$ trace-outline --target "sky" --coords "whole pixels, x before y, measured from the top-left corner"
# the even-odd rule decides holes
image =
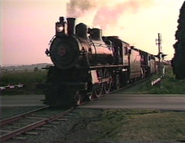
[[[41,63],[51,63],[50,58],[45,55],[45,50],[49,47],[48,43],[55,33],[55,24],[60,16],[75,17],[76,18],[76,24],[82,22],[86,24],[91,28],[95,27],[102,28],[104,36],[113,35],[117,35],[124,41],[138,48],[153,54],[158,54],[158,48],[155,41],[159,32],[162,36],[162,52],[168,55],[165,60],[170,60],[173,56],[174,52],[173,45],[176,41],[174,36],[178,25],[177,21],[179,16],[179,11],[184,1],[185,0],[0,0],[1,4],[1,19],[0,30],[1,34],[0,49],[0,64],[4,66],[7,65],[23,65]]]

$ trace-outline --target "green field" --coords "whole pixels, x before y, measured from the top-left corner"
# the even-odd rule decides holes
[[[5,90],[2,91],[3,96],[4,95],[19,94],[42,94],[42,91],[37,88],[36,85],[40,83],[45,82],[47,74],[47,73],[46,69],[45,71],[35,71],[37,72],[31,71],[13,72],[2,73],[1,76],[0,86],[12,85],[23,84],[26,86],[22,88],[13,89]]]
[[[150,80],[149,79],[146,83],[142,83],[138,86],[136,86],[134,87],[119,93],[136,94],[183,94],[181,95],[185,94],[185,80],[176,80],[174,74],[173,76],[172,68],[170,67],[166,67],[165,74],[165,75],[162,79],[158,84],[152,86],[151,83],[153,81],[159,78],[160,76],[157,74],[152,76]]]
[[[5,86],[9,84],[12,85],[21,83],[25,85],[25,87],[20,89],[14,89],[3,91],[3,95],[18,94],[42,94],[42,90],[38,90],[40,89],[36,88],[36,84],[42,83],[45,82],[47,74],[47,71],[45,70],[41,71],[26,71],[18,72],[2,73],[1,76],[0,86]],[[150,78],[152,79],[145,83],[135,87],[127,91],[124,91],[124,93],[128,93],[149,94],[185,94],[185,88],[184,83],[185,85],[185,80],[176,80],[174,75],[173,75],[171,67],[167,67],[166,69],[166,73],[164,77],[160,83],[154,86],[151,85],[151,82],[159,77],[158,73]]]
[[[185,121],[184,123],[185,112],[177,111],[172,111],[145,109],[122,109],[118,110],[104,110],[101,119],[95,123],[95,126],[102,128],[101,134],[94,140],[99,141],[107,141],[120,142],[124,141],[129,142],[144,142],[163,141],[174,142],[178,140],[185,140]]]

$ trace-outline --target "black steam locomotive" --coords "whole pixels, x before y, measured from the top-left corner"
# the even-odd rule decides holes
[[[152,73],[156,72],[156,68],[155,57],[147,52],[143,51],[131,46],[127,43],[123,41],[117,36],[102,36],[102,30],[97,28],[88,28],[84,23],[80,23],[75,26],[75,18],[67,18],[65,21],[64,17],[60,17],[58,22],[56,22],[56,35],[52,38],[49,51],[48,48],[45,53],[50,57],[54,65],[54,66],[49,67],[48,72],[46,84],[47,85],[44,91],[45,95],[45,99],[44,103],[53,107],[60,106],[68,106],[79,105],[85,100],[91,100],[109,92],[114,89],[118,89],[122,86],[136,79],[146,77]]]

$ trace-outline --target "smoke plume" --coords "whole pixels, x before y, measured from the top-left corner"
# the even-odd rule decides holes
[[[78,18],[85,16],[92,16],[92,21],[93,19],[92,26],[95,27],[99,27],[104,30],[106,30],[108,26],[109,27],[111,28],[113,26],[117,25],[119,18],[124,16],[125,13],[130,13],[134,14],[140,10],[142,8],[148,7],[152,5],[153,1],[154,0],[124,0],[123,2],[119,2],[115,0],[70,0],[68,4],[67,2],[67,17],[71,17]],[[92,10],[95,11],[95,15],[88,15],[88,12]],[[111,3],[111,7],[110,5]]]
[[[125,14],[127,12],[135,14],[135,13],[139,11],[140,8],[142,8],[150,6],[152,4],[152,0],[129,0],[121,3],[117,3],[116,5],[109,7],[111,6],[105,6],[98,9],[94,17],[93,22],[93,27],[97,27],[97,26],[104,30],[106,30],[108,26],[109,27],[115,26],[118,22],[119,18]]]
[[[70,0],[69,4],[68,2],[67,5],[67,17],[72,17],[77,18],[81,17],[87,12],[92,9],[97,7],[97,3],[98,4],[96,0]]]

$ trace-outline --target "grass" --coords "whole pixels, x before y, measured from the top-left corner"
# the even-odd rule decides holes
[[[1,79],[0,86],[12,85],[16,85],[20,83],[25,85],[25,87],[23,88],[15,89],[11,89],[2,91],[3,96],[4,95],[19,94],[37,94],[42,93],[42,91],[36,88],[36,84],[44,82],[46,79],[46,77],[47,71],[41,71],[33,72],[35,71],[29,72],[27,72],[23,71],[25,72],[20,72],[4,73],[1,75]]]
[[[184,140],[185,138],[185,121],[184,123],[185,112],[165,111],[159,110],[155,110],[127,109],[121,109],[119,110],[104,110],[101,120],[97,122],[97,126],[101,126],[102,130],[102,132],[97,139],[99,141],[112,141],[116,142],[125,141],[133,141],[131,142],[140,141],[148,141],[146,142],[155,141],[169,141]]]
[[[124,93],[128,93],[147,94],[185,94],[185,88],[184,83],[185,85],[185,80],[176,80],[174,75],[173,74],[171,67],[167,67],[166,70],[165,75],[162,79],[161,82],[153,86],[152,87],[151,82],[160,77],[159,76],[158,74],[157,74],[151,77],[151,80],[145,83],[143,83],[138,86],[136,86],[128,90],[124,91]]]
[[[17,72],[5,73],[1,75],[1,79],[0,86],[4,86],[10,84],[17,84],[21,83],[25,84],[25,88],[13,90],[12,89],[10,90],[3,91],[3,95],[18,94],[40,94],[43,92],[40,90],[36,89],[35,84],[44,82],[46,79],[47,71],[41,71],[33,72],[35,71],[29,72],[30,71],[25,71],[23,72]],[[176,80],[174,75],[173,75],[171,67],[167,67],[165,76],[160,83],[160,84],[153,86],[152,87],[151,82],[159,77],[159,75],[155,74],[157,75],[152,76],[151,80],[145,83],[143,83],[130,89],[126,90],[123,92],[118,92],[121,93],[126,93],[149,94],[185,94],[185,88],[184,83],[185,85],[185,80]]]

